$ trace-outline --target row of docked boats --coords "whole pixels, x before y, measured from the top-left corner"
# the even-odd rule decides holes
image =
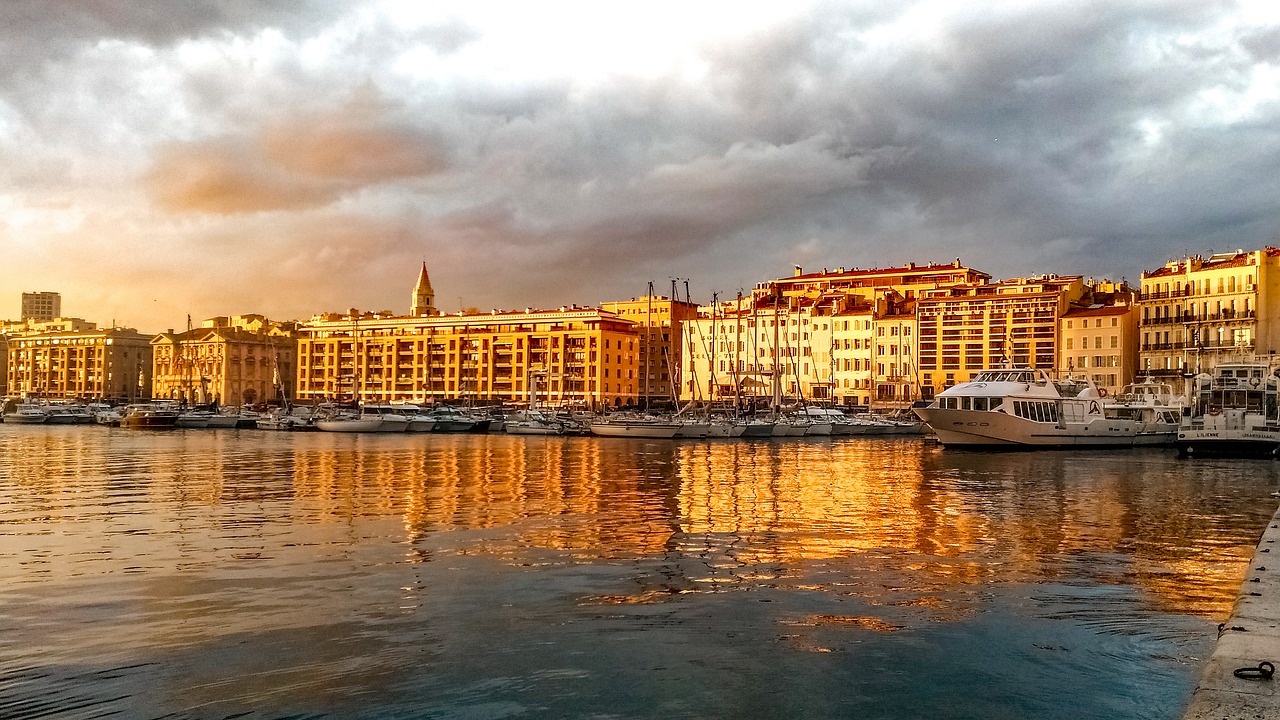
[[[501,432],[517,435],[595,435],[604,437],[663,438],[772,438],[810,436],[855,436],[923,434],[924,425],[912,418],[847,414],[835,407],[811,407],[765,416],[681,412],[663,415],[648,413],[618,413],[603,415],[535,409],[506,412],[493,409],[468,409],[445,406],[427,408],[411,405],[362,405],[357,407],[332,405],[286,407],[260,413],[238,408],[189,407],[170,401],[131,404],[120,408],[104,404],[63,404],[32,401],[13,403],[0,418],[12,423],[94,423],[136,429],[256,428],[264,430],[363,433],[430,432],[440,433]]]
[[[1190,378],[1188,395],[1175,394],[1170,385],[1149,378],[1126,387],[1113,397],[1086,378],[1055,379],[1042,369],[1006,368],[982,371],[972,380],[944,390],[928,406],[915,409],[944,446],[999,449],[1083,447],[1111,448],[1176,445],[1182,455],[1280,456],[1280,418],[1277,414],[1277,393],[1280,381],[1267,363],[1229,363]]]

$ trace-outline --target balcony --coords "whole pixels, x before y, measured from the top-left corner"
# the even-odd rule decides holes
[[[1145,292],[1139,293],[1139,300],[1142,301],[1186,297],[1192,294],[1189,287],[1180,290],[1165,292]]]

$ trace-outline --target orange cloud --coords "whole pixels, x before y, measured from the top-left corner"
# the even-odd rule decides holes
[[[157,151],[151,169],[143,176],[143,183],[157,204],[168,210],[228,214],[304,208],[326,204],[339,196],[343,188],[335,183],[302,181],[288,173],[264,163],[253,153],[229,143],[170,144]]]
[[[424,135],[407,129],[384,127],[360,127],[338,121],[323,121],[314,125],[299,123],[274,127],[263,133],[262,146],[267,158],[281,167],[307,175],[361,183],[371,183],[430,174],[442,170],[446,163],[435,142]]]

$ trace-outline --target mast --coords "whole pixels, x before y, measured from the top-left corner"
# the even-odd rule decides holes
[[[778,414],[781,404],[781,376],[778,370],[778,361],[780,336],[779,321],[780,295],[776,286],[772,283],[770,287],[773,310],[773,324],[774,336],[772,346],[772,356],[771,361],[773,394],[772,403],[772,410],[774,417]]]
[[[643,397],[643,409],[646,413],[649,408],[650,393],[649,376],[651,367],[650,348],[651,343],[646,342],[650,335],[651,329],[652,302],[653,296],[653,282],[649,281],[647,286],[646,301],[646,321],[644,331],[641,340],[641,356],[643,364],[642,379],[644,388]]]
[[[741,308],[742,294],[740,289],[737,294],[735,321],[735,335],[734,348],[733,373],[735,396],[735,418],[740,411],[741,405],[741,383],[738,370],[739,370],[740,335],[742,324],[742,317]]]

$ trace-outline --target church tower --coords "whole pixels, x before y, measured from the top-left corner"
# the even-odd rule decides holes
[[[433,316],[439,314],[434,305],[434,294],[427,271],[426,263],[424,261],[414,291],[410,314],[414,316]]]

